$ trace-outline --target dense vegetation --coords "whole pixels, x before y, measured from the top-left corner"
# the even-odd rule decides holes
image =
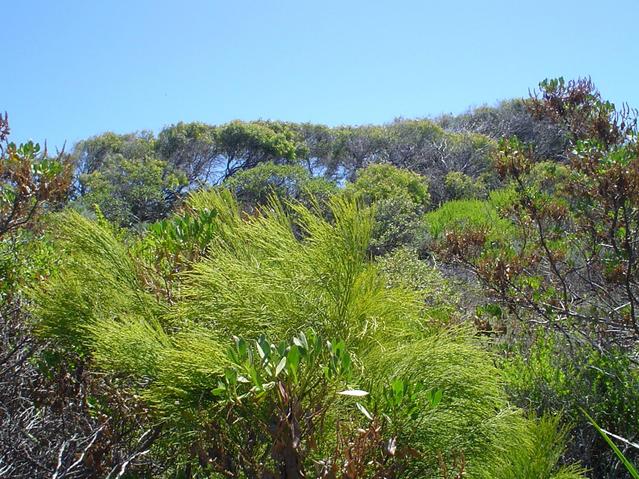
[[[36,144],[12,145],[7,115],[0,120],[0,477],[358,478],[486,478],[559,479],[634,477],[631,464],[639,462],[639,369],[639,149],[636,116],[603,100],[589,80],[568,81],[543,81],[532,97],[434,119],[398,120],[382,126],[334,127],[268,121],[170,125],[159,133],[101,134],[53,157]]]

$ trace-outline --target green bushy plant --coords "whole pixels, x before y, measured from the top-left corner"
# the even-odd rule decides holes
[[[132,247],[109,228],[71,212],[60,216],[54,231],[65,257],[58,272],[34,296],[42,334],[80,352],[89,362],[89,367],[115,378],[148,407],[148,426],[159,433],[150,452],[167,466],[166,473],[193,477],[200,474],[252,477],[256,466],[265,474],[296,478],[313,470],[327,478],[344,470],[345,477],[436,477],[444,468],[462,465],[470,472],[492,462],[502,451],[501,442],[523,420],[519,411],[510,408],[491,355],[484,350],[467,328],[445,331],[426,326],[418,293],[401,285],[391,286],[367,253],[373,225],[373,212],[339,196],[330,201],[330,222],[300,204],[291,204],[292,214],[275,203],[253,215],[242,215],[230,195],[209,191],[196,194],[186,203],[193,214],[209,211],[216,230],[203,255],[194,259],[179,277],[179,286],[172,300],[155,294]],[[336,394],[342,399],[328,402]]]
[[[444,179],[444,183],[446,191],[446,198],[449,200],[474,199],[481,199],[485,197],[487,193],[487,187],[482,181],[474,179],[464,173],[455,171],[447,174]]]
[[[310,205],[313,201],[324,202],[338,190],[335,184],[323,178],[313,178],[307,170],[299,165],[280,165],[272,163],[262,163],[250,169],[241,171],[225,181],[224,186],[233,192],[241,204],[250,209],[268,204],[273,196],[283,201],[288,200],[296,200]]]
[[[608,433],[599,426],[588,414],[584,412],[585,415],[589,421],[614,452],[633,479],[639,479],[639,473],[635,467],[626,457],[621,451],[610,437]],[[633,444],[634,448],[637,446]]]
[[[424,260],[420,260],[416,251],[405,247],[394,251],[377,259],[380,270],[386,277],[389,285],[394,287],[401,286],[417,292],[424,302],[424,312],[426,316],[436,321],[448,322],[458,315],[458,306],[461,300],[459,291],[453,283],[444,277],[438,268]]]
[[[518,405],[540,414],[561,412],[571,427],[568,431],[571,437],[569,455],[582,457],[585,466],[590,468],[600,477],[615,477],[616,458],[603,442],[599,439],[581,411],[586,409],[597,422],[625,437],[634,437],[639,419],[639,372],[626,353],[620,350],[603,351],[586,344],[570,344],[563,335],[540,332],[528,347],[520,343],[520,349],[504,365],[506,384],[510,394]],[[628,450],[629,457],[635,461],[638,457],[633,450]]]
[[[488,479],[576,479],[583,478],[587,471],[583,468],[575,465],[563,466],[559,465],[563,454],[568,433],[568,429],[560,424],[560,417],[546,415],[538,419],[532,418],[521,423],[517,442],[512,442],[504,445],[504,453],[494,461],[480,469],[477,477]]]
[[[435,240],[443,239],[447,232],[463,233],[477,231],[483,233],[485,241],[496,241],[509,237],[513,229],[509,221],[501,217],[498,210],[491,201],[474,199],[476,200],[456,200],[445,203],[438,209],[428,213],[423,218],[431,238]]]
[[[421,232],[420,218],[430,203],[430,197],[427,184],[424,177],[411,171],[398,168],[389,164],[373,164],[358,171],[356,181],[346,186],[346,194],[359,198],[366,204],[375,207],[375,223],[371,240],[371,251],[376,255],[387,253],[400,246],[413,245],[417,242]]]
[[[186,176],[181,172],[172,170],[166,162],[150,156],[128,158],[120,154],[113,154],[106,157],[98,170],[80,175],[82,194],[77,203],[79,209],[89,209],[97,205],[107,219],[123,226],[132,226],[138,223],[151,222],[167,216],[170,212],[187,184]]]
[[[424,208],[428,206],[430,199],[426,182],[422,176],[409,170],[402,169],[389,164],[373,164],[363,169],[358,171],[356,180],[348,187],[363,197],[364,201],[370,204],[382,200],[398,197],[405,197],[416,205]]]

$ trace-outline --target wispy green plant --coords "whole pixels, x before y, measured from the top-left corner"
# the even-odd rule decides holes
[[[372,223],[370,210],[360,210],[355,203],[335,198],[331,204],[333,222],[328,222],[301,205],[293,205],[295,221],[276,203],[261,210],[257,216],[240,223],[211,244],[207,258],[194,266],[193,271],[186,275],[178,315],[211,325],[217,329],[232,334],[251,336],[267,333],[275,339],[282,339],[301,328],[313,327],[322,335],[343,337],[352,347],[381,328],[388,334],[394,325],[412,320],[417,297],[404,289],[389,289],[373,264],[368,262],[366,254]]]
[[[44,334],[55,337],[71,346],[88,347],[93,338],[87,328],[94,327],[101,321],[124,315],[157,316],[163,308],[145,289],[139,278],[135,260],[129,255],[128,249],[109,226],[85,218],[75,212],[70,211],[62,214],[54,221],[51,231],[57,240],[56,247],[61,259],[59,267],[42,287],[33,291],[39,323],[39,328]]]
[[[439,331],[425,322],[419,294],[401,285],[391,286],[367,253],[373,220],[371,211],[341,196],[330,201],[330,221],[295,202],[284,208],[275,201],[250,216],[241,214],[229,193],[211,191],[194,195],[185,206],[192,212],[217,211],[209,217],[219,225],[204,255],[178,276],[179,287],[172,305],[154,294],[137,259],[113,230],[72,213],[61,215],[55,231],[65,258],[57,274],[34,295],[42,333],[71,345],[78,343],[93,367],[120,378],[147,403],[163,433],[155,449],[180,467],[231,468],[252,477],[240,463],[263,464],[263,457],[271,457],[277,472],[292,465],[284,450],[300,458],[299,470],[309,470],[317,463],[328,475],[334,466],[356,460],[362,479],[370,472],[367,465],[371,460],[392,477],[436,477],[442,464],[463,456],[470,471],[492,462],[505,450],[501,442],[515,439],[522,414],[509,407],[494,360],[466,330]],[[313,403],[323,406],[321,426],[311,442],[282,443],[284,436],[263,429],[259,441],[234,424],[235,420],[250,421],[249,407],[258,406],[264,424],[280,424],[284,431],[297,431],[288,418],[313,418]],[[307,365],[301,333],[311,329],[332,346],[318,345],[321,354]],[[348,350],[349,375],[326,375],[322,373],[338,355],[343,360],[342,350]],[[358,395],[368,393],[373,404],[386,404],[379,412],[371,405],[373,421],[356,407]],[[384,457],[397,451],[407,452],[392,462],[399,467],[386,471]],[[389,390],[400,386],[408,400],[389,401]],[[323,401],[339,388],[353,391],[337,401]],[[294,381],[308,367],[308,390]],[[290,391],[305,391],[304,400],[296,401]],[[241,390],[239,395],[224,395],[230,387]],[[243,405],[228,409],[230,399]],[[281,410],[285,398],[291,409]]]
[[[584,478],[585,470],[577,465],[564,466],[560,465],[566,442],[567,428],[560,425],[560,417],[547,415],[538,419],[532,418],[527,419],[521,418],[511,424],[510,436],[501,438],[500,442],[504,452],[491,461],[483,465],[473,472],[472,476],[484,479],[579,479]]]
[[[484,200],[470,199],[472,200],[458,200],[446,202],[439,208],[425,215],[424,220],[429,233],[434,240],[442,239],[448,231],[460,232],[469,229],[481,229],[486,233],[487,239],[493,241],[508,238],[514,231],[512,226],[508,221],[501,217],[497,209],[490,201]]]
[[[582,410],[583,414],[587,417],[588,421],[594,426],[597,431],[612,450],[624,466],[633,479],[639,479],[639,473],[635,467],[625,456],[618,447],[612,440],[609,436],[595,421],[586,411]]]
[[[419,259],[417,251],[407,248],[399,248],[394,251],[377,259],[377,263],[380,270],[384,275],[388,285],[394,287],[403,287],[418,293],[423,301],[424,314],[435,322],[446,323],[457,317],[459,313],[458,306],[460,302],[460,292],[449,279],[444,277],[439,269],[434,265]]]

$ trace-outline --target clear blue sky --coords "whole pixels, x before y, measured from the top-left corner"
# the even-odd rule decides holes
[[[106,131],[126,132],[144,129],[156,130],[181,120],[221,123],[234,119],[271,119],[339,124],[382,123],[398,116],[421,117],[453,112],[506,98],[523,96],[543,78],[563,75],[567,78],[590,75],[607,98],[639,107],[639,1],[537,0],[533,2],[477,0],[456,1],[398,0],[375,1],[167,0],[0,0],[2,66],[0,70],[0,111],[9,111],[14,142],[30,138],[58,146]]]

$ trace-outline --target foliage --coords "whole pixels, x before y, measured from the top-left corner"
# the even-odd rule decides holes
[[[56,337],[69,348],[85,351],[90,347],[91,337],[86,328],[90,327],[101,320],[106,320],[118,314],[152,315],[160,307],[152,296],[148,294],[140,283],[134,260],[125,247],[114,235],[112,229],[107,225],[99,224],[84,218],[74,211],[62,213],[55,223],[57,241],[56,246],[62,254],[73,248],[73,255],[67,256],[57,271],[53,273],[44,289],[33,291],[39,303],[38,316],[40,320],[39,328],[47,335]]]
[[[637,127],[632,113],[603,100],[589,80],[566,81],[545,80],[529,100],[515,100],[437,119],[398,119],[385,125],[339,126],[260,121],[208,125],[200,122],[171,124],[159,133],[103,134],[79,143],[70,157],[51,158],[32,143],[18,147],[8,143],[6,117],[0,119],[2,147],[0,234],[0,473],[18,477],[292,477],[396,479],[414,477],[575,479],[589,474],[600,478],[625,477],[623,457],[636,463],[636,427],[639,420],[639,378],[636,367],[639,221]],[[74,210],[48,215],[63,205],[72,192]],[[602,429],[599,433],[583,418],[582,407]],[[619,442],[618,452],[609,448],[611,438]]]
[[[604,345],[612,343],[629,345],[637,332],[636,307],[638,259],[636,250],[639,218],[637,187],[639,156],[633,120],[615,112],[611,105],[602,101],[587,81],[566,85],[562,81],[542,83],[543,97],[531,99],[536,116],[544,114],[570,131],[573,139],[570,165],[563,167],[551,164],[535,164],[530,148],[514,139],[502,141],[495,159],[496,171],[512,182],[516,196],[510,208],[501,212],[516,225],[518,232],[504,252],[487,258],[481,249],[461,251],[456,238],[449,242],[449,251],[471,267],[500,298],[514,308],[531,310],[559,329],[569,321],[579,321],[582,325],[579,331]],[[503,273],[494,274],[496,262]],[[585,140],[587,134],[594,136]]]
[[[338,127],[334,132],[334,138],[332,150],[332,155],[328,158],[329,162],[326,170],[343,178],[353,179],[358,170],[371,164],[378,161],[386,141],[384,127],[368,125],[367,126],[351,127],[352,126]]]
[[[32,142],[18,147],[9,143],[3,151],[3,166],[2,191],[15,192],[12,217],[7,223],[9,227],[0,236],[0,416],[0,476],[20,478],[45,477],[86,477],[108,474],[143,451],[154,434],[151,430],[145,434],[138,429],[145,412],[137,408],[138,404],[119,389],[114,388],[112,380],[86,373],[81,360],[72,352],[42,341],[33,332],[34,319],[29,313],[29,299],[26,293],[55,272],[60,256],[53,243],[41,231],[47,216],[42,214],[58,207],[68,193],[71,177],[70,161],[62,155],[53,161]],[[1,129],[3,134],[9,132],[6,123]]]
[[[567,82],[561,77],[554,79],[546,79],[539,84],[539,91],[535,92],[528,101],[528,109],[535,118],[546,120],[563,128],[573,143],[585,140],[597,140],[604,151],[624,143],[629,135],[635,135],[637,124],[636,119],[628,109],[617,110],[614,104],[603,99],[590,79],[578,79]]]
[[[245,122],[235,121],[224,125],[212,126],[201,123],[178,123],[161,131],[157,139],[149,132],[120,135],[108,133],[80,142],[74,152],[80,206],[89,209],[96,203],[108,219],[122,225],[128,226],[164,218],[173,210],[188,189],[217,182],[265,162],[288,164],[306,155],[307,150],[294,130],[279,122]],[[321,187],[316,181],[311,185]]]
[[[340,398],[340,390],[345,390],[351,370],[351,359],[342,342],[328,342],[310,330],[302,332],[291,341],[283,341],[276,345],[271,343],[263,336],[252,344],[238,337],[229,352],[230,365],[212,393],[219,398],[217,417],[223,419],[229,424],[224,433],[228,441],[213,453],[229,472],[235,468],[249,476],[258,477],[279,472],[286,477],[303,477],[307,456],[328,452],[322,429],[326,428],[327,412]],[[334,470],[345,465],[325,462],[321,468]],[[199,453],[211,456],[211,450]],[[215,448],[214,443],[206,446]]]
[[[421,209],[405,197],[401,196],[378,201],[374,204],[375,214],[375,223],[369,249],[375,255],[385,254],[404,245],[414,246],[418,244],[422,234],[422,230],[420,222]]]
[[[106,156],[99,170],[79,176],[82,185],[83,195],[79,203],[89,210],[93,205],[97,205],[106,218],[115,223],[124,226],[130,226],[163,218],[171,211],[186,183],[184,175],[170,171],[165,162],[152,157],[133,158],[129,159],[120,154]]]
[[[540,332],[528,349],[520,344],[521,350],[504,364],[506,383],[511,395],[516,403],[540,414],[561,412],[572,427],[570,432],[573,437],[581,438],[581,443],[572,442],[569,451],[571,456],[579,455],[585,465],[593,470],[600,477],[613,477],[617,466],[603,443],[599,441],[581,413],[581,409],[587,409],[601,423],[623,435],[634,437],[639,416],[639,373],[628,357],[619,350],[604,353],[587,345],[572,344],[560,335]]]
[[[218,155],[215,138],[215,127],[199,122],[186,123],[180,122],[163,129],[158,135],[155,145],[155,151],[159,157],[177,170],[185,174],[190,184],[194,185],[207,184],[215,181],[218,175],[216,161]]]
[[[412,120],[398,119],[391,123],[379,126],[373,125],[354,127],[339,127],[333,130],[333,148],[326,153],[327,173],[353,180],[361,169],[377,163],[386,163],[421,174],[430,179],[430,191],[435,203],[444,201],[443,177],[454,170],[476,178],[490,167],[489,156],[494,147],[494,142],[486,136],[472,132],[446,132],[434,122],[426,119],[418,119]]]
[[[125,134],[118,134],[111,132],[107,132],[87,139],[79,142],[75,146],[72,153],[76,166],[78,175],[89,174],[102,170],[108,158],[114,155],[121,155],[125,158],[129,159],[136,158],[142,158],[152,156],[155,146],[155,141],[152,133],[147,131]],[[82,193],[82,187],[80,184],[80,193]]]
[[[615,453],[620,460],[624,465],[624,466],[634,479],[639,478],[639,473],[633,465],[624,455],[610,438],[606,432],[600,428],[598,424],[586,413],[584,412],[590,423],[595,427],[597,431],[611,448]]]
[[[446,196],[448,200],[469,199],[480,199],[486,196],[486,185],[479,180],[474,180],[466,174],[459,172],[449,172],[444,179],[444,183],[446,190]]]
[[[70,162],[62,152],[56,159],[49,158],[46,149],[41,150],[40,145],[30,142],[17,146],[13,143],[8,142],[9,127],[7,114],[0,116],[0,237],[18,228],[30,226],[35,218],[44,210],[54,208],[65,200],[69,194],[71,178]]]
[[[399,246],[414,243],[421,232],[419,220],[429,203],[430,198],[425,179],[419,175],[408,170],[401,169],[389,164],[373,164],[359,171],[355,182],[347,186],[346,193],[354,195],[375,208],[375,223],[371,244],[371,251],[377,255],[386,253]]]
[[[377,262],[382,273],[384,273],[390,286],[401,286],[417,292],[424,302],[424,314],[432,320],[447,323],[457,315],[460,299],[460,295],[455,285],[449,280],[444,278],[440,270],[427,262],[419,259],[416,251],[404,247],[399,248],[388,254],[378,258]]]
[[[234,121],[226,124],[217,126],[196,122],[175,124],[164,129],[159,133],[156,145],[156,150],[160,157],[179,171],[185,172],[190,183],[200,186],[218,183],[241,171],[255,167],[262,163],[271,162],[278,164],[290,164],[308,155],[308,149],[301,139],[295,126],[279,122],[256,121],[252,122]]]
[[[131,255],[139,260],[142,276],[147,288],[170,303],[174,301],[175,287],[179,287],[181,273],[190,270],[193,263],[203,257],[212,241],[226,228],[232,227],[241,220],[239,206],[230,191],[221,188],[215,195],[202,190],[192,193],[187,197],[181,210],[167,219],[153,223],[146,229],[146,234],[131,246]]]
[[[304,165],[311,176],[323,176],[327,178],[334,178],[338,176],[336,171],[339,167],[337,155],[338,151],[335,147],[336,138],[338,129],[329,127],[325,125],[308,123],[286,123],[287,127],[295,131],[304,144],[306,150],[298,158],[300,164]]]
[[[171,303],[175,294],[174,288],[179,280],[179,275],[190,268],[191,263],[202,256],[218,231],[217,211],[206,211],[192,212],[187,209],[179,214],[167,219],[154,223],[148,227],[146,236],[132,247],[132,254],[140,261],[147,287],[154,291],[157,296],[161,296]]]
[[[512,478],[525,479],[576,479],[584,477],[585,470],[575,465],[567,466],[559,466],[568,430],[561,426],[559,416],[543,416],[538,419],[530,419],[522,423],[517,442],[513,442],[505,446],[505,453],[487,466],[479,471],[478,477],[489,479],[508,479]]]
[[[437,203],[444,201],[443,179],[446,174],[457,171],[476,178],[489,170],[488,157],[494,146],[490,138],[470,131],[448,132],[439,127],[435,122],[425,119],[411,120],[399,119],[386,125],[346,126],[331,128],[324,125],[261,121],[246,122],[236,121],[221,125],[209,125],[199,122],[185,123],[181,122],[163,129],[156,138],[149,131],[120,135],[108,133],[82,141],[76,147],[74,152],[78,176],[104,170],[106,157],[121,155],[127,160],[151,157],[164,161],[169,174],[183,175],[190,188],[217,184],[243,170],[249,170],[262,163],[271,162],[280,165],[303,165],[310,174],[338,180],[354,179],[360,169],[376,163],[385,163],[417,172],[432,179],[431,190]],[[83,185],[79,183],[79,193],[84,193]]]
[[[530,112],[526,100],[522,99],[500,101],[495,107],[485,106],[479,107],[457,116],[445,115],[437,119],[437,123],[447,131],[462,132],[475,132],[496,140],[515,137],[524,143],[532,146],[536,159],[560,161],[564,159],[564,154],[567,144],[567,136],[564,130],[558,125],[544,118],[537,117]]]
[[[237,121],[233,121],[216,129],[215,138],[217,143],[218,153],[223,160],[222,164],[223,178],[227,178],[241,170],[254,167],[263,162],[290,163],[294,161],[305,153],[305,147],[299,141],[295,132],[283,124],[275,122],[265,122],[261,121],[248,123]]]
[[[228,194],[212,191],[195,194],[187,203],[190,213],[217,212],[210,216],[216,231],[203,257],[195,256],[182,275],[173,306],[149,288],[143,266],[113,229],[68,212],[59,217],[55,230],[65,261],[42,289],[34,291],[42,333],[85,355],[93,368],[119,377],[144,400],[153,419],[148,426],[162,430],[152,450],[163,461],[175,463],[174,471],[185,475],[226,470],[250,476],[255,467],[266,473],[298,477],[317,466],[324,478],[343,470],[344,477],[411,477],[437,474],[444,463],[451,468],[462,455],[468,467],[479,467],[499,455],[499,439],[520,416],[509,409],[492,359],[465,330],[438,332],[423,326],[418,295],[402,287],[388,287],[377,266],[367,261],[367,249],[372,227],[372,212],[338,196],[331,200],[331,222],[317,216],[301,204],[293,205],[294,216],[274,204],[252,216],[242,216]]]
[[[38,234],[25,229],[19,229],[0,239],[0,285],[0,301],[4,305],[10,305],[13,295],[50,274],[52,260],[55,256],[52,245]]]
[[[620,466],[616,458],[593,433],[578,412],[579,406],[591,410],[597,421],[632,437],[636,428],[637,386],[632,356],[636,347],[637,245],[638,224],[637,167],[639,156],[635,118],[625,110],[617,111],[611,103],[603,101],[588,79],[567,83],[559,79],[541,83],[541,91],[526,102],[533,118],[554,124],[564,132],[569,148],[562,154],[567,163],[539,162],[533,147],[514,138],[502,140],[494,158],[495,169],[508,184],[503,193],[490,199],[499,203],[497,221],[509,221],[510,233],[496,241],[487,241],[486,225],[477,224],[464,234],[446,235],[437,248],[443,258],[468,267],[483,283],[489,296],[506,307],[511,318],[543,325],[555,332],[550,345],[520,326],[521,341],[532,343],[531,350],[523,352],[521,367],[516,375],[514,397],[522,405],[541,413],[562,411],[572,423],[570,456],[581,457],[585,465],[592,468],[597,477],[615,477]]]
[[[424,208],[428,206],[430,198],[428,194],[428,189],[424,178],[419,175],[408,170],[404,170],[389,164],[373,164],[358,172],[357,178],[351,187],[355,193],[361,195],[363,199],[366,203],[371,204],[383,200],[387,200],[392,198],[403,197],[409,200],[417,206]]]
[[[424,222],[432,239],[437,240],[446,238],[452,243],[453,235],[471,234],[477,237],[478,246],[504,240],[512,235],[512,226],[510,222],[500,216],[499,211],[494,205],[492,201],[484,200],[456,200],[447,202],[438,209],[428,213],[424,217]],[[461,246],[466,247],[473,246],[470,236]]]
[[[309,205],[315,201],[324,202],[337,191],[335,184],[322,178],[314,178],[300,165],[278,165],[271,163],[263,163],[255,167],[239,172],[224,182],[224,186],[233,192],[241,204],[250,209],[268,204],[273,196],[281,200],[297,200]]]
[[[364,262],[372,225],[371,211],[358,212],[355,203],[335,197],[332,201],[332,212],[336,219],[332,224],[323,220],[301,205],[295,207],[296,228],[291,227],[292,218],[280,207],[265,208],[253,221],[239,221],[233,228],[221,233],[221,240],[211,244],[206,258],[195,265],[184,288],[184,304],[182,314],[215,325],[216,330],[249,337],[267,333],[275,342],[285,338],[300,328],[313,327],[321,336],[343,338],[347,343],[375,331],[374,325],[367,318],[384,317],[387,324],[405,317],[405,308],[410,308],[414,300],[401,295],[399,291],[386,289],[373,266]],[[264,274],[270,281],[254,281]],[[301,242],[295,233],[298,229],[304,237]],[[210,191],[209,196],[218,194]]]

